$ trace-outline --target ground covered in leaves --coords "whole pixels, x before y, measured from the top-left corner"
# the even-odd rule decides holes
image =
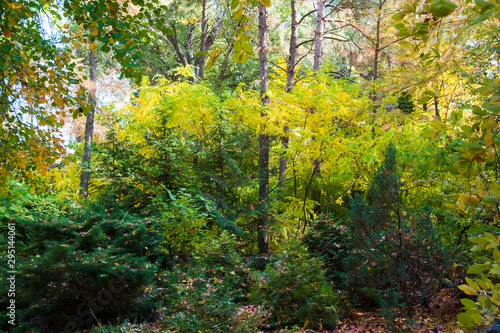
[[[413,320],[403,319],[389,320],[378,312],[356,312],[354,318],[350,319],[343,319],[339,321],[337,329],[332,332],[370,332],[374,333],[391,332],[403,332],[426,333],[451,332],[464,332],[464,330],[457,325],[456,316],[449,314],[441,316],[434,316],[428,313],[416,316]]]
[[[407,318],[391,320],[382,314],[380,310],[366,311],[353,310],[348,319],[344,318],[339,321],[335,330],[311,330],[306,327],[301,328],[297,327],[275,331],[272,333],[354,333],[358,332],[371,333],[405,332],[418,333],[465,332],[467,331],[460,327],[456,320],[456,312],[458,308],[452,305],[446,307],[446,309],[428,309],[421,311],[415,311],[420,313],[415,315],[411,320]],[[133,324],[127,322],[117,327],[119,332],[165,332],[161,324],[154,322],[155,323]],[[104,326],[93,328],[89,333],[103,332]],[[261,331],[257,333],[266,333],[266,331]],[[109,332],[105,328],[104,332]]]

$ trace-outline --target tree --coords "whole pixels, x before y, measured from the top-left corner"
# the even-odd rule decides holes
[[[317,0],[317,13],[316,26],[314,42],[315,47],[314,52],[314,57],[313,70],[317,72],[320,68],[321,58],[323,54],[323,45],[324,23],[324,18],[325,0]]]
[[[90,81],[91,85],[90,96],[90,102],[91,106],[86,118],[85,132],[84,137],[84,149],[81,166],[82,167],[80,187],[80,196],[87,199],[90,176],[90,172],[91,156],[95,114],[97,108],[96,101],[97,68],[97,52],[90,50]]]
[[[60,128],[64,124],[63,117],[71,110],[76,110],[77,100],[85,94],[83,89],[73,90],[74,84],[79,81],[75,72],[75,67],[70,50],[58,46],[56,36],[51,36],[45,29],[43,22],[50,17],[58,19],[59,13],[53,1],[2,1],[0,13],[0,155],[0,189],[3,193],[6,185],[13,178],[32,180],[36,170],[43,173],[55,162],[66,153],[60,137]]]
[[[258,221],[258,245],[260,253],[268,253],[268,231],[269,179],[269,136],[266,132],[259,135],[259,152],[260,156],[259,165],[259,202],[262,207]],[[260,83],[260,96],[262,104],[261,118],[267,117],[267,113],[266,109],[269,103],[269,97],[267,91],[269,83],[268,72],[267,47],[267,13],[266,6],[261,2],[258,7],[259,17],[259,61]]]

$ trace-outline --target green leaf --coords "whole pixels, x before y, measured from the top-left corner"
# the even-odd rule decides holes
[[[431,124],[432,127],[438,130],[441,130],[447,127],[446,126],[444,123],[444,122],[436,120],[437,121],[433,121]]]
[[[471,133],[472,131],[472,127],[469,125],[464,125],[460,126],[461,130],[467,133]]]
[[[390,18],[393,20],[397,22],[401,21],[406,15],[406,13],[404,12],[397,12]]]
[[[488,110],[494,112],[500,112],[500,104],[492,103],[487,103],[483,104],[483,107]]]
[[[488,19],[494,12],[493,11],[489,11],[475,19],[471,24],[472,25],[474,25],[482,22]]]
[[[496,237],[492,233],[486,232],[485,231],[484,235],[487,240],[491,242],[497,243],[498,241]]]
[[[459,111],[452,111],[451,116],[451,120],[454,126],[459,120],[461,120],[463,116],[463,111],[461,110],[457,110]]]
[[[477,264],[470,266],[468,270],[467,269],[467,274],[480,274],[489,269],[490,269],[491,265],[489,264]]]
[[[429,96],[424,96],[420,98],[417,102],[419,104],[425,104],[431,100],[433,98]]]
[[[239,52],[240,51],[242,47],[242,43],[241,39],[236,39],[234,42],[233,47],[235,52]]]
[[[448,16],[454,12],[454,11],[458,6],[454,3],[450,1],[446,0],[435,0],[433,4],[431,5],[429,9],[432,15],[437,18],[442,18]]]
[[[483,237],[474,237],[470,239],[471,242],[477,244],[482,244],[486,242],[486,239]]]
[[[473,106],[472,109],[473,114],[480,116],[484,116],[487,115],[487,111],[483,109],[482,109],[478,106]]]
[[[173,29],[171,28],[166,28],[166,31],[167,35],[172,36],[174,33]]]
[[[398,44],[404,49],[410,52],[413,52],[414,51],[413,44],[409,42],[405,41],[403,41]]]
[[[240,1],[241,0],[232,0],[231,3],[231,9],[233,10],[239,5]]]
[[[422,132],[422,136],[428,138],[435,140],[436,139],[439,137],[439,130],[438,130],[434,128],[427,128]]]
[[[238,63],[245,63],[246,61],[246,55],[241,49],[235,52],[234,51],[233,57],[234,61]]]
[[[467,298],[462,298],[464,299],[460,299],[460,302],[467,308],[478,308],[478,305],[473,301]]]
[[[406,29],[406,27],[403,23],[399,23],[394,26],[397,30],[402,30]]]
[[[209,55],[210,57],[210,53],[206,51],[200,51],[194,54],[197,56],[202,55]]]
[[[250,43],[243,43],[242,47],[245,52],[250,55],[253,54],[253,49]]]
[[[466,148],[469,151],[473,154],[478,154],[484,151],[484,147],[480,144],[476,143],[462,143],[462,147]]]
[[[483,201],[489,204],[490,204],[494,203],[498,201],[498,198],[495,197],[491,195],[484,195],[482,198]]]
[[[500,276],[500,267],[498,266],[493,268],[492,268],[489,273],[492,274],[499,276]]]
[[[465,313],[460,313],[457,315],[457,319],[460,324],[461,325],[467,328],[472,328],[476,326],[476,324],[473,318],[469,315]]]

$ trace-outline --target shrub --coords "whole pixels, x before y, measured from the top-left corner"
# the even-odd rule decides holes
[[[207,223],[208,214],[204,212],[197,205],[199,200],[182,188],[176,195],[172,194],[170,190],[167,190],[171,200],[166,200],[160,196],[155,199],[155,204],[161,207],[161,220],[160,225],[166,244],[169,249],[169,253],[181,255],[187,259],[189,255],[194,250],[203,246],[205,242],[206,234],[208,230]]]
[[[245,300],[250,287],[250,268],[236,250],[236,242],[233,235],[223,232],[221,236],[210,241],[198,254],[185,270],[178,268],[164,274],[165,286],[163,293],[167,299],[166,305],[162,312],[162,322],[167,329],[182,332],[188,331],[219,332],[223,331],[242,332],[255,332],[265,321],[267,314],[261,307],[253,306],[247,306],[240,304]]]
[[[156,269],[147,258],[154,258],[160,251],[161,237],[150,230],[153,221],[125,215],[120,220],[106,213],[84,210],[80,213],[70,216],[15,221],[19,239],[24,241],[24,247],[18,249],[18,304],[26,319],[35,321],[47,329],[71,331],[87,327],[97,319],[104,322],[120,320],[127,318],[148,318],[155,308],[154,299],[142,296],[150,285]]]
[[[467,274],[474,275],[474,277],[465,279],[466,284],[462,284],[458,288],[468,295],[472,296],[474,299],[464,298],[460,300],[464,306],[463,313],[458,314],[458,321],[460,325],[469,329],[483,330],[487,326],[497,322],[500,314],[500,285],[498,282],[500,279],[500,237],[497,233],[485,232],[480,236],[472,238],[471,241],[476,244],[470,251],[477,252],[476,263],[468,267]]]
[[[348,257],[351,248],[348,239],[348,234],[347,227],[341,224],[345,221],[337,221],[332,217],[322,217],[312,222],[309,229],[303,239],[304,243],[312,254],[316,256],[320,256],[325,264],[326,275],[339,286],[345,282],[345,274],[346,270],[344,266],[344,260]]]
[[[254,304],[261,304],[271,312],[271,325],[281,327],[297,325],[309,325],[315,328],[333,328],[337,321],[336,310],[337,301],[333,291],[332,284],[325,278],[323,269],[324,263],[319,260],[309,256],[305,248],[297,241],[293,240],[286,244],[267,266],[264,271],[254,275],[255,283],[250,294],[250,301]]]
[[[419,304],[440,289],[445,274],[448,270],[450,261],[446,250],[440,242],[433,229],[432,212],[426,207],[415,213],[406,208],[402,194],[402,185],[396,171],[396,151],[391,145],[387,149],[383,165],[378,168],[368,192],[368,200],[363,200],[358,194],[351,202],[351,211],[349,215],[350,239],[353,250],[345,262],[348,272],[349,284],[354,291],[362,287],[372,295],[374,301],[379,301],[391,311],[401,307],[409,309],[412,305]]]

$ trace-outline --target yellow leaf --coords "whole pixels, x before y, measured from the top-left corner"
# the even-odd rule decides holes
[[[484,136],[484,141],[486,145],[487,146],[491,146],[493,144],[494,140],[493,133],[489,130],[487,130]]]
[[[457,287],[465,293],[465,294],[470,295],[478,295],[478,293],[475,289],[468,285],[464,284]]]
[[[99,35],[98,34],[98,30],[99,29],[95,28],[92,30],[92,35],[95,36]]]
[[[8,3],[11,8],[14,9],[19,9],[22,5],[21,3],[17,2],[12,2]]]
[[[16,21],[14,17],[10,16],[9,15],[8,20],[9,24],[12,26],[16,27],[18,22]]]
[[[458,200],[459,201],[470,204],[475,204],[479,202],[479,199],[475,196],[470,194],[472,193],[469,192],[465,192],[467,193],[461,193]]]

